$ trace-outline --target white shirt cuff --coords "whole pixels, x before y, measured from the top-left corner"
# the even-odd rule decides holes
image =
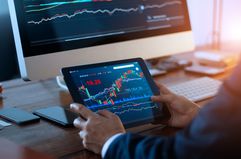
[[[116,134],[111,137],[107,140],[103,146],[101,153],[102,158],[104,158],[107,152],[109,147],[114,140],[118,137],[124,133],[119,133],[117,134]]]

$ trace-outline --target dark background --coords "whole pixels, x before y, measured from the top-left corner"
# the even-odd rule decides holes
[[[48,20],[47,24],[45,22],[34,25],[35,24],[27,24],[32,21],[36,22],[40,22],[44,19],[48,18],[52,18],[60,14],[67,15],[72,15],[82,9],[91,11],[102,10],[107,10],[112,11],[117,8],[130,8],[134,9],[141,5],[160,5],[169,1],[167,0],[150,0],[146,1],[138,0],[127,1],[115,0],[109,4],[109,2],[87,3],[63,5],[47,11],[39,12],[28,12],[24,8],[30,5],[39,5],[40,2],[46,3],[46,1],[51,2],[50,0],[40,0],[36,1],[30,0],[15,0],[16,9],[22,43],[24,55],[26,57],[41,55],[62,51],[106,44],[147,37],[167,34],[190,30],[190,26],[187,9],[186,0],[178,0],[183,3],[179,5],[174,4],[161,9],[153,8],[146,10],[140,15],[140,11],[127,13],[123,12],[117,12],[111,16],[105,13],[87,14],[83,14],[74,18],[69,19],[67,18],[58,18],[54,20]],[[157,22],[153,23],[147,21],[147,16],[162,15],[163,13],[169,17],[183,15],[184,19],[169,21]],[[93,36],[93,38],[81,39],[72,41],[71,39],[86,37],[87,36]],[[110,33],[114,35],[100,37],[99,35],[109,34]],[[171,27],[157,28],[164,25],[171,25]],[[119,32],[126,32],[123,34],[115,34]],[[38,11],[42,7],[38,7]]]
[[[7,2],[7,0],[0,0],[0,81],[8,80],[11,79],[15,78],[19,76],[18,69],[16,54],[13,36],[10,19]]]

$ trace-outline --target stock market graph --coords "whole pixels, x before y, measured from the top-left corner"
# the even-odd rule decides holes
[[[29,36],[32,45],[36,45],[54,43],[68,41],[84,40],[94,38],[99,38],[109,36],[149,30],[154,30],[179,26],[184,24],[184,17],[183,4],[182,0],[130,0],[126,1],[120,0],[24,0],[24,8],[26,24],[28,27]]]
[[[122,120],[130,121],[133,120],[133,116],[143,119],[147,118],[153,115],[152,112],[153,109],[158,109],[158,105],[152,102],[150,98],[153,94],[151,89],[138,63],[132,63],[118,66],[109,66],[72,72],[71,75],[73,78],[78,89],[79,93],[83,100],[86,106],[95,111],[102,109],[106,109],[121,117]]]

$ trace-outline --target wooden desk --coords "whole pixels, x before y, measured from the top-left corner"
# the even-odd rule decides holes
[[[43,153],[41,153],[34,151],[31,149],[30,148],[21,146],[17,144],[11,142],[5,139],[0,138],[0,159],[55,159],[51,157],[46,155]]]
[[[78,135],[78,130],[74,128],[64,128],[46,121],[42,119],[40,122],[31,125],[21,126],[14,125],[6,128],[0,132],[0,137],[8,139],[18,144],[24,145],[38,151],[46,153],[54,156],[58,158],[70,159],[85,158],[100,158],[100,156],[94,154],[83,149],[80,139]],[[59,105],[63,106],[68,106],[72,101],[72,100],[69,94],[61,90],[57,85],[54,79],[44,81],[34,82],[24,82],[20,79],[18,79],[3,83],[5,91],[4,94],[4,100],[0,100],[0,107],[17,107],[31,112],[36,109],[52,106]],[[185,81],[199,77],[199,75],[187,74],[183,71],[177,71],[160,77],[156,78],[156,80],[164,84],[171,84],[179,82]],[[174,135],[177,129],[167,127],[161,130],[161,128],[158,128],[143,132],[142,134],[151,135]],[[229,73],[215,77],[218,79],[222,79],[226,77]],[[178,57],[182,58],[190,58],[190,55],[185,54]],[[131,129],[130,131],[134,132],[139,130]],[[207,101],[205,101],[200,104],[203,104]]]

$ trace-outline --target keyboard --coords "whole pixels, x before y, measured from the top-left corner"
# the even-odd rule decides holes
[[[217,93],[219,89],[222,84],[222,82],[218,80],[213,79],[208,77],[204,77],[200,78],[192,80],[185,82],[180,83],[175,85],[168,86],[169,90],[179,95],[185,96],[188,99],[194,102],[196,102],[204,100],[215,96]]]

